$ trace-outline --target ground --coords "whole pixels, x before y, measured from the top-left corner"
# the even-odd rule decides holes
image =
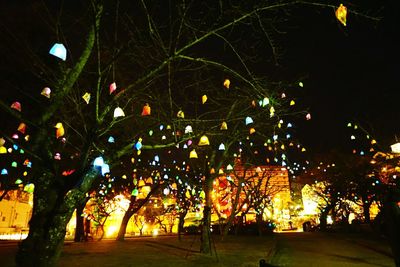
[[[59,264],[60,267],[79,266],[83,267],[96,266],[116,266],[120,267],[151,266],[161,266],[165,267],[174,266],[238,266],[242,267],[259,266],[259,260],[264,259],[274,266],[395,266],[388,246],[385,240],[368,235],[354,234],[313,233],[286,233],[263,237],[249,236],[228,236],[225,240],[221,241],[219,236],[213,236],[213,246],[217,251],[213,250],[213,255],[202,256],[198,253],[200,237],[196,235],[186,236],[182,241],[178,241],[176,236],[166,236],[135,238],[129,239],[124,242],[118,242],[113,240],[93,241],[82,243],[66,242]],[[17,242],[1,241],[0,246],[1,267],[14,266],[13,261],[17,248]]]

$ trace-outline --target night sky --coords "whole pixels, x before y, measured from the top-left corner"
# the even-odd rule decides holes
[[[309,121],[304,120],[297,125],[297,135],[301,142],[307,146],[309,150],[319,152],[339,148],[347,149],[344,145],[349,137],[346,133],[346,125],[349,121],[358,123],[380,142],[383,148],[389,149],[389,145],[400,139],[400,126],[399,122],[400,114],[398,102],[400,98],[399,87],[399,43],[396,39],[400,33],[395,25],[400,25],[399,18],[399,5],[396,0],[389,1],[373,1],[369,10],[369,14],[381,17],[380,21],[375,21],[349,13],[346,27],[342,26],[336,19],[334,15],[334,9],[325,8],[317,11],[309,8],[292,10],[291,16],[284,34],[280,37],[279,44],[283,53],[279,59],[279,70],[289,78],[297,77],[304,82],[304,87],[294,94],[299,99],[295,102],[302,108],[310,111],[313,119]],[[374,9],[374,4],[384,4],[383,8]],[[3,117],[1,121],[5,122],[4,111],[1,111]],[[2,98],[6,88],[2,88]],[[2,14],[8,14],[4,8]],[[352,4],[347,4],[350,11]],[[6,7],[7,3],[1,6]]]
[[[300,124],[298,134],[305,144],[312,150],[320,152],[336,149],[347,151],[352,151],[345,145],[350,137],[346,128],[348,122],[357,123],[362,127],[373,137],[377,139],[383,149],[389,149],[389,145],[396,142],[396,135],[400,142],[400,115],[399,102],[400,98],[399,83],[399,43],[396,39],[399,33],[398,27],[400,23],[399,5],[394,1],[386,1],[384,8],[380,10],[369,9],[370,13],[374,13],[381,18],[378,22],[352,14],[348,14],[347,27],[342,26],[333,16],[333,10],[325,10],[318,14],[314,14],[309,17],[315,19],[314,23],[310,23],[310,19],[304,20],[304,24],[294,29],[291,37],[287,43],[287,51],[285,63],[293,71],[299,74],[304,74],[304,86],[299,93],[299,101],[312,113],[312,120]]]

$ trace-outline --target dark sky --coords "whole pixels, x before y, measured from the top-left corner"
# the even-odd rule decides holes
[[[299,102],[310,109],[312,116],[312,120],[300,124],[298,134],[307,146],[317,151],[324,151],[336,148],[348,149],[343,146],[350,137],[347,133],[346,126],[347,122],[357,122],[379,141],[384,149],[389,149],[389,144],[394,144],[396,135],[400,139],[400,113],[399,104],[400,97],[399,84],[399,42],[395,40],[399,34],[398,26],[400,17],[398,4],[393,1],[386,1],[383,10],[368,10],[372,14],[376,14],[382,18],[378,22],[349,13],[347,27],[342,26],[335,18],[332,10],[325,10],[320,13],[312,15],[304,20],[304,24],[294,29],[286,44],[288,48],[284,62],[290,66],[291,70],[305,75],[304,88],[299,91]],[[315,18],[314,22],[310,23],[310,19]]]

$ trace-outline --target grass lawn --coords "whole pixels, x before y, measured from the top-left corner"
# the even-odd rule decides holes
[[[74,266],[160,266],[166,267],[173,266],[259,266],[259,260],[268,257],[273,246],[273,236],[228,236],[223,240],[218,236],[213,236],[213,246],[217,250],[211,255],[199,255],[200,236],[194,235],[192,236],[186,236],[180,241],[174,236],[165,236],[127,239],[125,242],[119,242],[112,240],[95,241],[83,243],[66,243],[63,253],[60,259],[59,267]]]

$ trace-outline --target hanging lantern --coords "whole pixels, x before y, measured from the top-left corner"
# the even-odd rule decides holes
[[[400,143],[395,143],[397,144],[394,144],[390,146],[391,148],[392,153],[400,153]]]
[[[87,104],[89,104],[91,96],[91,94],[87,92],[82,96],[82,97],[86,103]]]
[[[347,12],[347,8],[342,4],[340,4],[340,5],[335,12],[336,17],[339,21],[341,23],[345,26],[346,26]]]
[[[146,179],[146,184],[153,184],[153,180],[152,177],[150,177]]]
[[[7,175],[8,173],[7,169],[3,168],[1,171],[1,175]]]
[[[311,114],[309,113],[306,115],[306,119],[309,120],[311,119]]]
[[[42,95],[48,98],[50,98],[51,90],[49,87],[46,87],[42,89],[41,94]]]
[[[210,169],[210,174],[215,174],[215,169],[213,168]]]
[[[138,187],[142,187],[146,185],[145,184],[144,180],[140,179],[139,178]]]
[[[104,163],[101,167],[101,172],[103,176],[110,172],[110,168],[108,164]]]
[[[22,133],[25,134],[26,128],[26,124],[24,123],[20,123],[17,130]]]
[[[50,54],[59,58],[63,60],[64,62],[66,59],[67,53],[66,49],[64,45],[60,43],[55,43],[52,47],[49,52]]]
[[[187,125],[185,128],[184,133],[187,134],[193,133],[193,130],[191,125]]]
[[[139,192],[137,188],[134,188],[132,191],[131,195],[135,197],[138,196]]]
[[[142,138],[139,138],[138,142],[135,144],[135,147],[138,151],[141,150],[142,146],[142,142],[141,144]]]
[[[30,183],[28,184],[26,184],[24,188],[24,191],[31,194],[34,192],[34,184]]]
[[[181,110],[180,109],[177,113],[177,117],[180,118],[184,119],[184,112]]]
[[[123,110],[119,107],[117,107],[116,109],[115,107],[114,114],[114,118],[123,117],[125,116],[125,114]]]
[[[225,79],[223,84],[225,88],[229,89],[230,85],[230,80],[229,79]]]
[[[228,164],[226,168],[226,169],[230,171],[231,170],[233,170],[233,166],[230,164]]]
[[[56,131],[56,138],[62,137],[64,134],[65,133],[63,125],[61,122],[59,122],[55,125]]]
[[[265,97],[263,99],[259,101],[259,105],[262,107],[264,107],[268,105],[269,103],[269,98]]]
[[[205,104],[208,98],[207,99],[207,95],[203,95],[202,98],[202,104]]]
[[[254,134],[256,132],[255,128],[250,128],[249,132],[250,134]]]
[[[21,104],[20,103],[16,101],[17,102],[13,102],[11,105],[11,109],[12,108],[20,112],[21,112]]]
[[[96,167],[101,167],[104,163],[104,161],[102,157],[100,156],[96,158],[95,158],[93,162],[93,165]]]
[[[198,144],[200,146],[210,145],[208,137],[205,135],[203,135],[203,137],[202,135]]]
[[[222,142],[219,146],[218,150],[222,151],[225,150],[225,146]]]
[[[227,130],[228,129],[227,124],[225,121],[223,122],[222,123],[220,129],[221,130]]]
[[[301,81],[297,84],[301,87],[304,87],[303,81],[302,83]]]
[[[272,105],[269,111],[270,111],[270,117],[273,117],[275,114],[275,109]]]
[[[151,108],[147,102],[143,107],[141,115],[144,116],[149,116],[151,113]]]
[[[110,84],[109,87],[109,94],[111,95],[117,88],[116,83],[114,82]]]
[[[177,184],[174,182],[171,186],[172,189],[176,190],[177,188]]]
[[[170,191],[168,187],[163,190],[164,195],[169,195]]]
[[[16,183],[18,185],[23,183],[24,182],[20,179],[18,179],[15,181],[15,185]]]
[[[108,143],[115,143],[115,138],[112,136],[111,135],[108,139]]]
[[[11,167],[17,168],[18,165],[17,162],[13,161],[11,164]]]
[[[3,146],[5,143],[5,139],[4,138],[0,138],[0,146]]]
[[[189,157],[190,158],[198,158],[198,157],[197,153],[195,149],[194,149],[190,152]]]
[[[291,106],[295,105],[295,101],[293,100],[290,101],[290,106]]]
[[[253,123],[253,119],[250,117],[246,117],[245,120],[245,124],[248,125]]]

